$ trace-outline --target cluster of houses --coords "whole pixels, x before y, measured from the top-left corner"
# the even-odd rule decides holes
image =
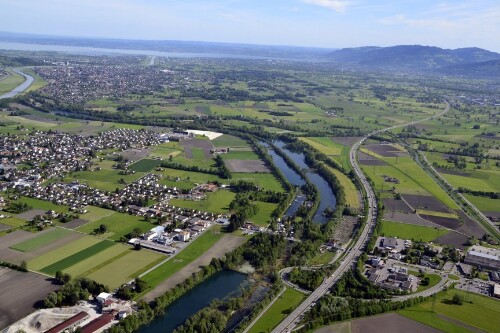
[[[407,269],[396,265],[388,267],[383,265],[379,258],[374,258],[371,262],[373,267],[368,270],[366,274],[370,282],[371,282],[385,289],[392,290],[412,292],[416,291],[418,287],[419,279],[413,275],[409,274]]]
[[[155,91],[159,91],[163,90],[165,85],[169,85],[172,81],[174,74],[171,72],[167,73],[162,71],[156,66],[146,66],[127,64],[122,65],[108,64],[104,65],[96,64],[73,63],[69,65],[35,67],[34,71],[49,83],[39,91],[63,103],[72,104],[83,104],[88,101],[99,99],[103,97],[118,98],[122,98],[130,94],[150,94]]]

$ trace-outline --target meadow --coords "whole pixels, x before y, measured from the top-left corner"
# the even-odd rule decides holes
[[[151,223],[143,220],[143,218],[138,216],[115,212],[115,213],[103,217],[86,224],[76,229],[77,231],[91,234],[103,224],[107,227],[107,232],[104,234],[97,235],[102,238],[108,238],[117,241],[137,227],[142,232],[148,231],[155,226]]]
[[[10,248],[24,252],[29,252],[35,250],[48,244],[69,234],[71,231],[59,228],[55,228],[49,231],[29,240],[16,244]]]
[[[235,193],[228,190],[218,190],[217,192],[211,193],[206,193],[207,198],[203,200],[196,201],[192,200],[176,199],[172,199],[168,202],[174,206],[216,213],[223,213],[228,211],[230,202],[234,199]]]
[[[259,226],[267,227],[269,224],[271,220],[271,216],[272,212],[276,209],[277,205],[273,203],[259,202],[254,203],[257,205],[258,209],[257,214],[253,215],[255,216],[250,217],[250,221],[254,223]]]
[[[380,233],[386,236],[395,237],[403,239],[412,239],[416,241],[430,242],[437,238],[446,234],[450,231],[442,228],[438,229],[436,228],[416,225],[383,220],[381,224],[381,228]]]
[[[329,170],[336,176],[344,190],[346,198],[346,202],[348,206],[355,208],[360,208],[361,205],[358,191],[352,180],[340,171],[334,168],[328,167]]]
[[[420,322],[448,333],[465,332],[471,332],[467,329],[459,323],[472,326],[483,331],[491,333],[497,333],[500,326],[500,302],[492,298],[462,291],[452,289],[437,294],[434,311],[433,310],[433,301],[432,299],[403,310],[398,311],[399,314]],[[463,305],[456,305],[449,302],[456,293],[464,299]],[[445,320],[450,317],[453,321]]]
[[[162,161],[160,160],[147,159],[143,159],[141,160],[136,162],[129,167],[131,171],[132,170],[138,172],[149,172],[151,171],[162,163]]]
[[[287,315],[287,311],[293,309],[306,297],[301,293],[291,288],[286,288],[285,292],[279,297],[276,301],[250,329],[248,332],[253,333],[269,332],[281,322]]]

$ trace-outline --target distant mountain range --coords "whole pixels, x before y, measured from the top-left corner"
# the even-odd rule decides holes
[[[431,72],[436,72],[453,75],[469,75],[489,77],[500,77],[500,54],[482,49],[476,48],[443,49],[438,47],[415,45],[401,45],[389,47],[372,47],[346,48],[334,51],[327,55],[327,59],[344,64],[349,64],[369,68],[410,71]]]

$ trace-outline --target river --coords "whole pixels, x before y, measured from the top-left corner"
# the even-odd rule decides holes
[[[336,206],[336,198],[331,188],[326,180],[318,174],[309,170],[305,160],[305,154],[293,152],[285,148],[286,143],[282,141],[278,140],[272,143],[278,147],[298,166],[303,169],[307,170],[306,175],[310,182],[315,185],[319,193],[320,199],[320,203],[318,209],[313,217],[313,221],[317,223],[325,223],[329,220],[323,214],[328,207],[334,209]],[[281,156],[277,155],[275,151],[269,148],[268,153],[272,157],[275,164],[282,172],[291,184],[298,186],[304,185],[305,181],[299,174],[289,167]],[[290,216],[294,214],[305,199],[305,198],[297,197],[285,213],[285,216]]]
[[[34,79],[32,76],[25,73],[18,69],[13,69],[14,72],[24,77],[25,81],[19,85],[9,92],[4,94],[0,96],[0,99],[10,98],[14,97],[28,89],[34,81]]]
[[[168,306],[162,316],[156,318],[149,324],[139,329],[136,333],[157,333],[155,332],[169,333],[184,322],[198,311],[207,306],[215,299],[223,299],[229,296],[238,296],[244,284],[247,280],[247,276],[238,272],[225,270],[215,274],[192,289]]]

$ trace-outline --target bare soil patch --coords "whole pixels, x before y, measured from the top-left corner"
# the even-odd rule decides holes
[[[146,157],[151,153],[151,149],[128,149],[130,150],[125,150],[120,153],[121,156],[126,159],[130,161],[137,161],[142,159]]]
[[[333,234],[333,238],[337,240],[341,243],[344,244],[348,242],[354,232],[355,229],[357,224],[357,217],[351,216],[344,216],[341,220],[335,227],[334,233]]]
[[[16,217],[21,218],[19,219],[32,220],[35,216],[39,215],[43,215],[47,212],[45,210],[41,209],[32,209],[25,212],[19,214],[18,213]]]
[[[381,156],[386,157],[392,157],[403,156],[407,155],[407,153],[392,145],[388,144],[369,144],[364,147],[375,153]]]
[[[21,117],[27,119],[36,121],[41,122],[49,123],[54,124],[60,124],[61,122],[54,119],[51,119],[43,117],[42,116],[29,114],[30,115],[21,115]]]
[[[459,229],[461,225],[460,220],[452,218],[446,217],[435,216],[431,215],[419,214],[422,218],[447,228],[454,230],[458,230]]]
[[[235,172],[247,173],[251,173],[260,172],[269,173],[270,171],[263,161],[257,160],[226,160],[225,162],[230,171]]]
[[[354,320],[350,322],[350,331],[348,323],[344,322],[339,323],[318,329],[314,333],[352,332],[350,333],[364,333],[368,332],[373,333],[398,333],[402,332],[423,333],[437,333],[442,332],[436,329],[400,315],[396,313],[388,313],[381,315],[373,316]]]
[[[467,236],[454,231],[452,231],[436,239],[435,242],[440,244],[449,245],[458,248],[465,248],[465,243],[467,242],[468,238]]]
[[[387,165],[387,163],[373,156],[360,151],[359,153],[358,151],[358,157],[360,164],[370,166],[382,166]]]
[[[90,222],[84,219],[75,219],[71,221],[63,224],[62,226],[65,228],[71,229],[75,229],[79,227],[88,223]]]
[[[4,328],[24,317],[35,310],[35,306],[46,297],[47,294],[58,289],[61,287],[52,283],[52,279],[30,272],[24,273],[0,267],[0,298],[0,329]]]
[[[453,212],[445,206],[441,201],[432,196],[425,196],[414,194],[402,194],[402,196],[407,203],[414,209],[420,209],[438,212],[449,213]]]
[[[0,251],[5,248],[7,248],[20,242],[22,242],[28,240],[37,236],[44,232],[48,232],[47,231],[43,231],[39,233],[33,233],[22,230],[17,230],[13,232],[5,235],[0,238]]]
[[[168,290],[173,288],[178,284],[182,282],[194,273],[200,270],[200,266],[205,266],[209,264],[213,258],[219,258],[238,247],[246,241],[245,238],[232,235],[225,235],[207,251],[201,256],[164,281],[142,298],[146,301],[150,301],[163,294]],[[175,256],[174,258],[170,260],[175,260]]]
[[[195,148],[199,148],[208,150],[213,149],[213,147],[212,143],[208,140],[205,140],[193,139],[191,140],[185,140],[181,141],[181,145],[184,147]]]
[[[331,138],[333,141],[343,145],[351,147],[362,138],[360,137],[331,137]]]
[[[185,157],[189,159],[193,159],[193,156],[192,149],[188,147],[184,147],[184,151]]]
[[[481,238],[486,232],[483,228],[474,221],[469,218],[464,212],[460,210],[456,210],[456,213],[459,215],[463,222],[462,226],[457,230],[459,231],[469,235],[473,236],[476,238]]]
[[[413,212],[411,208],[402,200],[392,199],[383,199],[384,209],[385,207],[385,212],[392,211],[396,211],[404,213],[411,213]]]
[[[422,218],[418,215],[413,213],[389,212],[385,211],[384,214],[384,219],[390,221],[398,222],[422,226],[432,227],[436,227],[436,224],[433,223]]]
[[[461,171],[445,169],[441,168],[437,168],[436,170],[441,173],[452,175],[462,176],[466,177],[470,176],[470,173],[462,172]]]

